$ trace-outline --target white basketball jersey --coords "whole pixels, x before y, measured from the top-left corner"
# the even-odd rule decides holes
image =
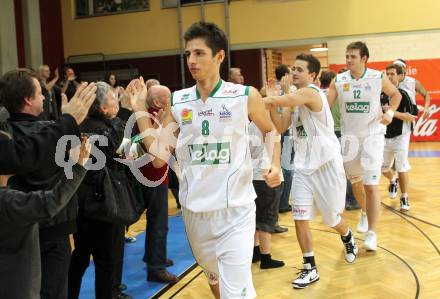
[[[386,126],[380,123],[381,115],[383,114],[380,100],[380,96],[382,89],[382,73],[376,70],[366,68],[362,77],[358,80],[352,77],[350,70],[337,75],[335,83],[338,96],[338,102],[340,106],[341,118],[341,131],[342,135],[353,135],[362,137],[379,134],[385,134],[386,130]]]
[[[407,76],[405,76],[404,80],[403,80],[400,82],[398,87],[405,90],[408,94],[413,104],[416,104],[416,81],[414,78]]]
[[[182,206],[194,212],[205,212],[245,205],[253,202],[256,196],[252,183],[252,165],[249,151],[248,130],[249,121],[247,108],[249,87],[231,83],[220,80],[208,98],[203,102],[195,86],[174,92],[172,99],[171,111],[180,128],[180,132],[177,141],[176,154],[182,174],[180,185],[179,196]]]
[[[321,98],[322,104],[322,109],[318,112],[314,112],[308,109],[305,105],[298,107],[293,114],[293,120],[292,118],[295,153],[294,161],[295,170],[308,175],[319,169],[323,165],[332,160],[338,160],[342,164],[341,148],[338,140],[334,132],[334,123],[326,95],[315,84],[310,84],[307,88],[312,88],[318,92]]]

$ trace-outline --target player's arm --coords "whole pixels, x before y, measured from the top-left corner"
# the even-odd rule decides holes
[[[330,84],[327,95],[327,98],[329,106],[332,107],[336,100],[338,95],[337,92],[335,83],[335,79],[333,79]]]
[[[424,108],[422,118],[425,119],[425,118],[429,117],[429,108],[431,99],[429,94],[421,83],[417,80],[415,80],[416,85],[415,86],[416,92],[423,96],[424,98]]]
[[[304,105],[311,109],[313,111],[320,110],[321,105],[321,101],[317,101],[317,97],[319,94],[314,89],[310,88],[301,88],[291,93],[279,96],[269,96],[263,99],[266,109],[271,109],[279,107],[294,107]]]
[[[146,103],[147,89],[144,81],[142,77],[131,81],[127,88],[128,95],[130,96],[131,105],[136,117],[136,121],[142,138],[143,147],[152,155],[156,157],[152,162],[153,166],[157,168],[163,167],[167,162],[171,154],[171,148],[175,148],[176,144],[176,140],[173,135],[171,130],[165,130],[169,126],[178,126],[170,111],[170,107],[167,107],[161,114],[159,118],[162,124],[162,128],[155,128],[149,116],[145,112],[147,108]],[[174,134],[178,134],[177,130],[174,130]]]
[[[281,108],[273,108],[269,110],[270,112],[270,117],[272,121],[279,133],[283,134],[291,125],[291,108],[287,107],[283,107]]]
[[[416,118],[417,117],[408,113],[404,113],[396,111],[394,114],[394,118],[396,118],[404,121],[411,122],[415,121]]]
[[[391,82],[388,78],[386,75],[382,76],[382,90],[389,98],[389,108],[386,113],[382,115],[381,123],[385,124],[386,125],[390,124],[399,105],[401,100],[402,96],[396,87]]]
[[[265,148],[267,152],[272,159],[270,169],[263,175],[268,186],[275,187],[281,184],[280,169],[280,158],[281,152],[280,135],[272,122],[268,112],[265,108],[262,98],[258,91],[254,88],[250,87],[248,102],[248,112],[249,118],[253,121],[263,134],[265,144]]]

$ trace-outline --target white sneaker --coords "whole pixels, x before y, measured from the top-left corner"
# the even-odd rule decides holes
[[[410,207],[408,197],[401,197],[400,200],[400,209],[403,211],[409,211]]]
[[[309,263],[305,264],[302,265],[304,265],[304,269],[303,269],[297,274],[301,274],[293,281],[292,280],[293,287],[296,289],[302,289],[315,282],[319,280],[319,275],[317,270],[314,266],[313,269]]]
[[[376,251],[377,249],[377,240],[376,233],[373,231],[367,231],[366,233],[366,237],[364,243],[364,248],[368,251]]]
[[[362,233],[364,233],[368,231],[368,220],[367,215],[362,212],[361,215],[359,222],[357,226],[357,232]]]
[[[343,240],[344,248],[345,260],[349,263],[353,263],[355,260],[358,252],[358,248],[355,242],[354,236],[351,230],[350,231],[351,237],[349,241],[348,242],[344,242],[342,235],[341,238],[342,242]]]

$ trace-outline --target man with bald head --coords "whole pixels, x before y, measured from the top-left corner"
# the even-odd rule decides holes
[[[152,85],[148,90],[147,97],[147,101],[148,107],[153,108],[156,110],[164,109],[170,102],[171,93],[168,87],[161,85]],[[157,113],[157,110],[152,112]]]
[[[166,266],[170,266],[174,263],[167,258],[167,244],[168,221],[168,164],[160,168],[156,168],[150,163],[139,169],[144,177],[153,182],[159,182],[163,180],[158,186],[152,187],[142,186],[142,192],[147,212],[146,216],[148,225],[146,229],[145,250],[143,260],[147,265],[147,280],[166,283],[176,283],[179,278],[166,270]],[[156,84],[148,88],[147,96],[148,112],[153,115],[157,114],[159,110],[164,108],[170,103],[171,91],[165,86]]]
[[[160,85],[160,82],[156,79],[150,79],[145,82],[147,89],[147,90],[151,88],[153,86]]]
[[[239,68],[230,68],[229,75],[229,82],[231,82],[237,84],[244,84],[244,78],[242,74],[241,73],[241,69]]]

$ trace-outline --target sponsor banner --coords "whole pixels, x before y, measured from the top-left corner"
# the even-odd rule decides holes
[[[419,117],[416,122],[414,130],[410,140],[415,141],[440,141],[440,131],[439,127],[440,115],[440,82],[439,78],[440,70],[440,58],[437,59],[406,60],[407,64],[407,75],[416,79],[420,82],[428,92],[431,98],[430,110],[430,116],[427,120],[423,120]],[[384,71],[386,68],[392,61],[381,61],[379,62],[368,62],[367,67],[374,69]],[[420,111],[419,116],[422,115],[424,103],[423,97],[417,94],[416,100]],[[337,72],[342,68],[345,68],[345,64],[330,64],[329,68]]]

